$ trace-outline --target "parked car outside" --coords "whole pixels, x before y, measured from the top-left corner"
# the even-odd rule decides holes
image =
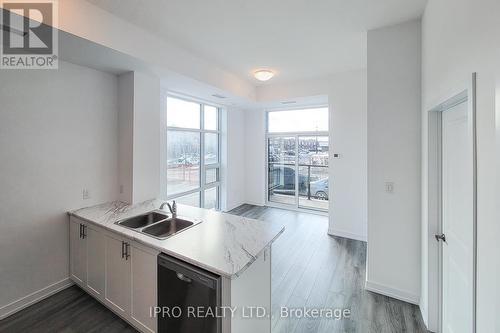
[[[269,171],[270,173],[269,183],[270,189],[273,193],[282,194],[293,195],[295,191],[295,172],[294,168],[286,166],[272,166]],[[311,197],[321,200],[329,200],[329,179],[328,177],[310,182],[310,190]],[[299,182],[298,187],[300,196],[308,196],[308,190],[307,177],[303,175],[299,174]]]
[[[320,200],[328,200],[329,179],[328,178],[324,178],[310,183],[311,195]]]

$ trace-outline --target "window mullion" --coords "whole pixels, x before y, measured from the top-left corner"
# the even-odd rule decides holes
[[[221,152],[221,108],[217,107],[217,128],[214,130],[206,130],[205,117],[206,105],[202,102],[181,98],[183,100],[196,103],[199,105],[199,113],[200,117],[199,122],[199,128],[193,128],[171,127],[167,126],[167,137],[169,132],[177,138],[176,132],[182,133],[183,132],[190,132],[192,136],[195,132],[199,137],[199,183],[197,188],[167,196],[168,199],[172,199],[196,193],[199,193],[199,200],[198,204],[201,208],[206,206],[205,190],[217,188],[217,192],[215,208],[220,209],[220,186]],[[206,133],[210,133],[217,136],[217,162],[207,165],[205,161],[206,147]],[[216,181],[206,185],[207,179],[206,173],[208,169],[217,169],[217,177]],[[179,98],[175,96],[172,98]]]
[[[172,200],[177,198],[182,197],[199,192],[200,192],[200,188],[196,188],[187,191],[176,193],[169,196],[167,196],[167,200]]]
[[[221,150],[222,146],[222,141],[221,143],[222,137],[221,133],[222,125],[221,108],[217,108],[217,127],[218,149],[217,147],[218,153],[218,168],[216,172],[217,187],[216,194],[216,209],[218,210],[220,209],[221,195],[221,188],[220,184],[221,180],[221,168],[222,154]]]
[[[206,164],[205,166],[205,170],[217,169],[220,168],[220,164],[218,163],[216,164]]]
[[[205,189],[204,191],[205,185],[205,140],[204,109],[204,104],[200,104],[200,126],[201,130],[200,137],[200,189],[200,202],[199,204],[202,209],[205,205]]]
[[[299,135],[296,135],[295,138],[295,192],[296,208],[300,207],[299,206],[299,157]]]

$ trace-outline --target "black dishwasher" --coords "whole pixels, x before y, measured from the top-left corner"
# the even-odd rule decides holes
[[[158,306],[161,311],[158,315],[158,332],[163,333],[221,333],[221,319],[216,310],[221,306],[221,280],[220,276],[161,253],[158,257]]]

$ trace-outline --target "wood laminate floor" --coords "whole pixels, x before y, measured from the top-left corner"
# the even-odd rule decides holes
[[[286,230],[274,244],[272,255],[272,333],[323,333],[346,332],[377,333],[426,332],[418,307],[410,304],[364,290],[366,258],[366,243],[327,235],[328,219],[323,216],[274,208],[243,205],[229,212],[233,214],[269,221],[278,221],[286,225]],[[87,332],[136,332],[130,326],[76,286],[72,286],[1,321],[0,332],[70,332],[74,333]],[[280,317],[281,307],[300,309],[304,307],[311,308],[349,309],[351,318],[339,320],[324,318],[317,319]]]
[[[74,285],[17,313],[0,321],[0,332],[4,333],[57,333],[61,332],[68,333],[107,332],[111,333],[120,332],[137,332],[135,329],[82,290]]]
[[[272,333],[342,333],[346,332],[375,333],[427,332],[418,307],[414,305],[364,290],[366,271],[366,243],[339,237],[335,237],[327,235],[328,225],[328,218],[324,216],[273,208],[243,205],[230,212],[234,214],[267,221],[278,221],[285,224],[286,230],[274,244],[272,251]],[[296,308],[315,308],[350,309],[351,315],[349,319],[336,320],[328,318],[315,319],[305,318],[288,318],[280,316],[281,307]]]

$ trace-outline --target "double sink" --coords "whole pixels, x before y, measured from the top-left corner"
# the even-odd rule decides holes
[[[115,224],[131,229],[151,237],[163,240],[189,228],[201,222],[201,220],[181,217],[171,217],[159,209],[158,211],[153,211],[137,216],[129,218],[116,222]]]

